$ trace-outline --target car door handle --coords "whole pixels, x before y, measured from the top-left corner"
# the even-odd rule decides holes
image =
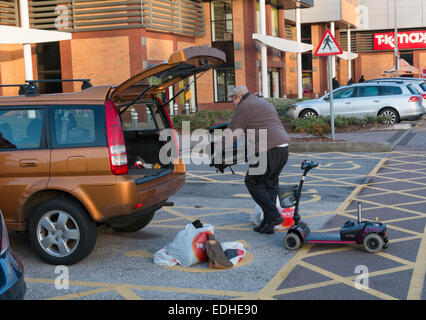
[[[381,101],[379,100],[372,100],[377,103]]]
[[[345,104],[351,104],[351,102],[345,102]]]
[[[19,163],[20,167],[37,167],[37,160],[21,160]]]

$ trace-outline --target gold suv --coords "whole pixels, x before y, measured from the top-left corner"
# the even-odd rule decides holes
[[[134,232],[146,226],[152,219],[156,211],[166,204],[167,199],[181,189],[185,179],[185,166],[178,158],[166,164],[160,161],[160,150],[167,142],[177,148],[175,141],[160,141],[159,136],[163,130],[173,128],[167,109],[168,103],[163,98],[167,88],[184,79],[217,66],[226,60],[223,51],[207,47],[192,47],[173,53],[169,60],[149,68],[117,86],[104,86],[90,87],[75,93],[37,94],[37,80],[21,86],[19,96],[0,97],[0,209],[10,230],[28,231],[30,244],[37,254],[47,263],[66,265],[72,264],[86,257],[95,246],[98,226],[105,223],[122,232]],[[172,153],[179,155],[177,149]]]

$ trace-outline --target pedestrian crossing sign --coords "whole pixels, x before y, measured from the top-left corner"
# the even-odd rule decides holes
[[[321,56],[336,55],[344,53],[333,36],[330,31],[330,30],[327,29],[324,34],[314,54],[316,56]]]

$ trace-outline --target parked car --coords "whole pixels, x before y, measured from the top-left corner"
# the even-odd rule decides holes
[[[167,88],[184,79],[222,64],[225,60],[225,54],[218,49],[207,47],[190,47],[172,54],[169,60],[147,69],[117,86],[100,86],[86,88],[80,92],[53,94],[37,94],[36,82],[32,82],[20,89],[25,95],[10,97],[0,97],[0,131],[3,137],[0,146],[0,207],[4,212],[6,223],[11,230],[28,231],[30,244],[36,253],[47,263],[65,265],[73,264],[84,258],[92,251],[96,243],[97,225],[106,224],[121,232],[134,232],[148,225],[157,210],[167,203],[167,199],[174,194],[183,186],[185,179],[185,165],[178,157],[178,149],[173,163],[161,163],[159,150],[170,141],[160,141],[159,136],[164,130],[173,128],[167,109],[168,105],[158,98]],[[87,81],[83,81],[84,87],[88,87]]]
[[[24,279],[24,271],[22,263],[9,246],[9,241],[8,232],[1,210],[0,211],[0,300],[22,300],[26,292],[26,285]]]
[[[425,112],[425,109],[422,104],[422,97],[411,84],[397,83],[359,83],[341,87],[333,91],[334,116],[357,117],[361,117],[384,115],[389,116],[389,123],[396,123],[402,120],[420,119]],[[308,100],[302,101],[290,107],[288,115],[294,118],[301,117],[299,118],[314,116],[330,116],[330,110],[329,95],[328,94],[318,99]]]
[[[381,78],[369,80],[366,82],[373,82],[380,83],[378,82],[387,83],[393,82],[400,83],[404,83],[411,84],[421,95],[423,99],[422,105],[426,108],[426,84],[424,80],[424,79],[419,78],[397,77],[395,78]]]

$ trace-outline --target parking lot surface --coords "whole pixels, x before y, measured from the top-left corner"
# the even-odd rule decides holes
[[[281,185],[298,184],[302,173],[300,163],[306,159],[318,161],[320,166],[310,171],[304,185],[300,208],[303,221],[308,222],[312,230],[330,231],[339,229],[345,221],[357,216],[356,201],[362,202],[364,219],[384,221],[388,226],[389,248],[373,255],[363,251],[357,246],[321,245],[305,245],[296,252],[286,251],[283,245],[285,230],[269,235],[254,232],[250,217],[255,204],[248,194],[243,182],[247,166],[239,165],[234,167],[235,175],[227,171],[223,175],[206,165],[187,165],[187,179],[184,187],[171,200],[176,206],[161,208],[147,227],[135,233],[118,233],[106,227],[99,228],[97,246],[88,258],[66,269],[44,264],[30,250],[25,233],[11,233],[11,245],[23,262],[28,290],[25,299],[176,299],[180,300],[231,299],[425,299],[426,223],[426,153],[395,151],[391,153],[344,153],[292,154],[280,177]],[[181,266],[167,267],[153,264],[153,253],[172,241],[179,231],[196,219],[213,226],[218,241],[241,241],[247,250],[247,256],[231,270],[210,270],[206,262],[187,268]],[[70,277],[68,289],[57,285],[66,276]],[[362,274],[369,277],[359,280]]]

